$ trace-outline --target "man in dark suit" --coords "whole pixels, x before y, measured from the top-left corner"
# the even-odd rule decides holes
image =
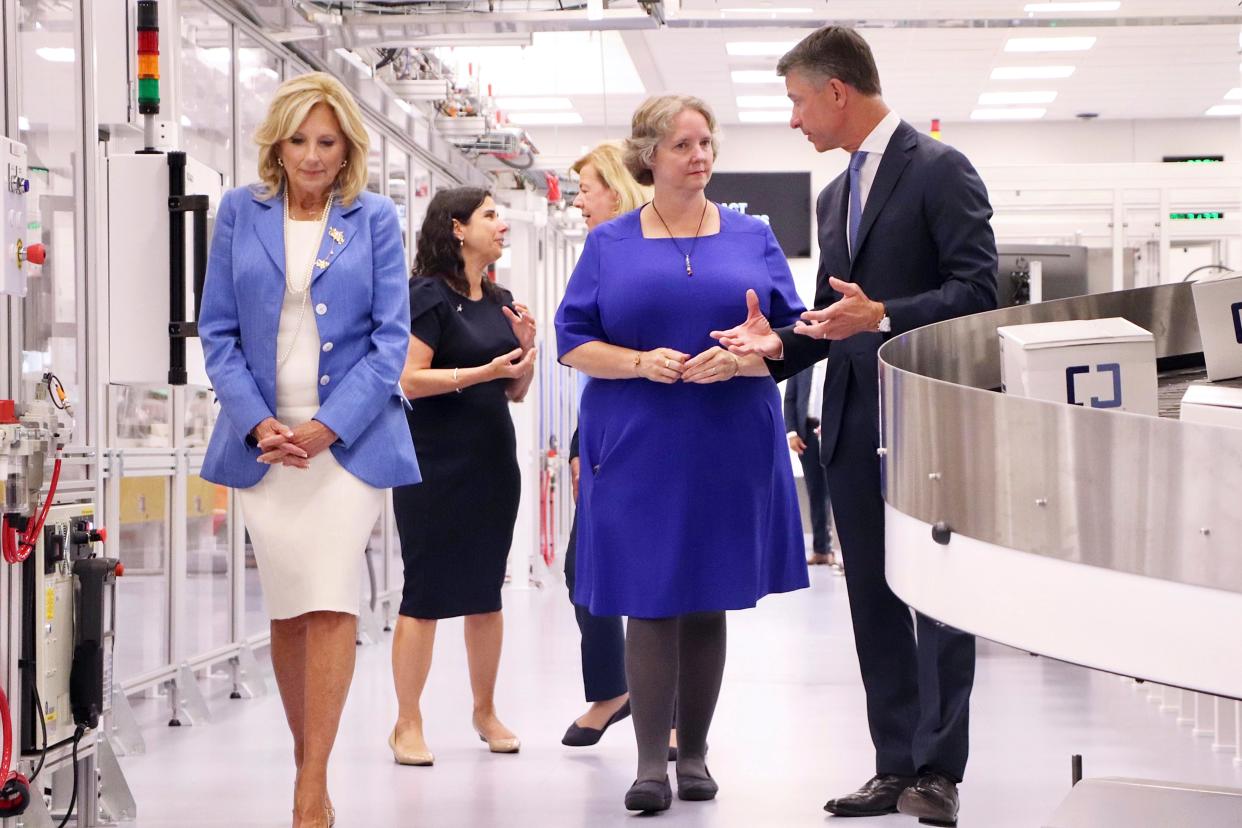
[[[962,154],[918,132],[884,105],[874,60],[866,42],[852,29],[826,26],[801,41],[777,64],[793,104],[791,127],[802,131],[820,153],[841,147],[851,153],[848,170],[829,184],[817,199],[820,257],[815,306],[796,327],[773,332],[759,310],[757,296],[747,293],[748,318],[741,326],[715,335],[734,352],[764,354],[776,378],[787,377],[832,354],[827,366],[821,433],[822,454],[836,513],[857,649],[867,700],[868,721],[876,753],[876,775],[853,794],[830,800],[824,808],[837,815],[864,816],[901,811],[933,824],[954,824],[968,750],[968,712],[975,662],[974,637],[912,612],[893,594],[885,579],[885,519],[880,466],[877,350],[886,338],[930,323],[995,308],[997,262],[989,199],[977,172]]]
[[[808,561],[808,565],[829,565],[837,569],[838,565],[832,550],[832,513],[825,471],[822,463],[818,430],[820,425],[819,413],[822,406],[822,377],[816,367],[800,372],[787,380],[783,408],[789,447],[798,457],[802,468],[809,503],[812,532],[812,553]]]

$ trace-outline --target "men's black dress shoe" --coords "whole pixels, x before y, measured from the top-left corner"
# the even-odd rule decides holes
[[[908,788],[901,794],[897,807],[901,814],[918,817],[920,824],[939,826],[955,826],[959,807],[959,800],[956,783],[946,776],[937,772],[929,772],[920,776],[914,786]]]
[[[630,716],[631,712],[630,704],[628,700],[606,721],[603,728],[599,729],[579,726],[576,722],[572,723],[562,738],[562,745],[578,747],[594,745],[599,741],[606,730],[612,725]]]
[[[827,802],[823,809],[835,815],[846,817],[860,817],[877,816],[897,812],[898,801],[904,791],[916,782],[916,778],[889,774],[878,774],[853,793]]]
[[[666,811],[671,805],[672,797],[671,786],[667,777],[660,781],[650,780],[636,780],[627,793],[624,800],[626,809],[631,811],[650,812]]]
[[[677,797],[684,801],[708,801],[714,799],[718,792],[718,784],[711,775],[710,771],[706,771],[706,777],[677,773]]]

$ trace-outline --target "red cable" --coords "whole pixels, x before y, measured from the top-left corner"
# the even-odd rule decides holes
[[[8,700],[2,687],[0,687],[0,716],[3,726],[3,752],[0,758],[0,786],[9,780],[12,753],[12,727]]]

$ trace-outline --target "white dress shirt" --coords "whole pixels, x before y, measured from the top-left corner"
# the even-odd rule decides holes
[[[859,172],[860,194],[860,205],[865,210],[866,203],[884,154],[901,121],[900,117],[891,110],[877,125],[859,146],[859,150],[868,153]],[[847,220],[847,235],[853,222]],[[852,249],[855,240],[849,238],[849,243]]]

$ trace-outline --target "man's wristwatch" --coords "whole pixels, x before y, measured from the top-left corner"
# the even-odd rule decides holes
[[[886,334],[891,332],[891,319],[887,314],[882,303],[879,303],[881,307],[882,315],[876,326],[875,331],[877,332]]]

